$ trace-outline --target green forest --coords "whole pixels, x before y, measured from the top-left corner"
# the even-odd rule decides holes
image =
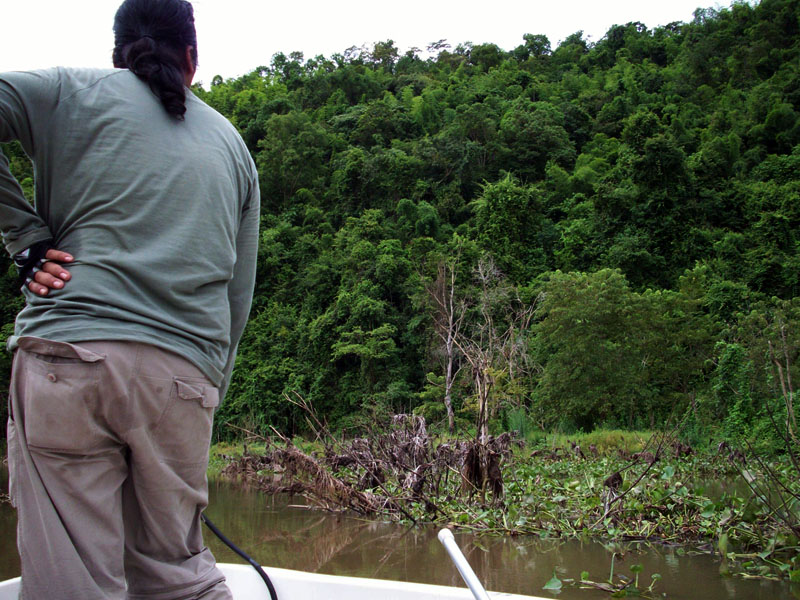
[[[766,0],[696,11],[693,20],[651,29],[637,21],[613,27],[595,44],[578,31],[554,47],[545,35],[526,34],[515,49],[440,40],[402,54],[391,39],[326,57],[279,53],[245,76],[195,86],[194,93],[231,120],[246,141],[260,173],[262,224],[255,299],[228,395],[217,416],[217,440],[232,439],[241,430],[267,435],[272,427],[291,436],[305,432],[305,414],[286,397],[303,397],[333,428],[349,429],[393,413],[415,413],[446,430],[589,432],[598,428],[657,429],[681,425],[682,435],[693,445],[747,437],[766,448],[780,446],[774,423],[795,429],[793,381],[799,381],[800,319],[800,0]],[[1,319],[7,336],[21,302],[6,258]],[[26,192],[33,188],[30,163],[15,145],[4,148]],[[6,380],[10,355],[1,366]]]

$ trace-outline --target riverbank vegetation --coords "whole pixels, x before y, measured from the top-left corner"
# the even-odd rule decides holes
[[[245,435],[313,438],[323,422],[345,444],[378,442],[363,433],[394,413],[424,417],[427,429],[438,432],[424,451],[441,461],[448,444],[475,443],[481,491],[492,482],[491,442],[510,432],[527,446],[502,450],[504,500],[460,511],[459,477],[443,469],[441,494],[427,494],[436,518],[480,528],[554,535],[594,533],[705,540],[719,551],[724,539],[762,554],[752,568],[761,569],[780,547],[796,548],[785,572],[797,573],[797,531],[765,515],[797,514],[797,424],[795,395],[800,347],[800,1],[764,0],[696,11],[693,21],[652,28],[635,22],[614,26],[596,43],[577,32],[556,45],[533,31],[514,49],[439,40],[401,54],[391,39],[326,57],[279,53],[245,76],[195,87],[195,93],[230,119],[243,135],[259,170],[263,215],[255,300],[227,399],[217,415],[216,442],[229,442]],[[658,461],[625,469],[628,460],[578,436],[613,429],[653,431],[655,439],[670,439]],[[691,474],[731,469],[728,457],[757,483],[769,481],[769,489],[715,499],[695,487]],[[283,445],[284,459],[352,487],[364,473],[351,466],[306,462]],[[7,335],[20,302],[10,273],[0,281],[0,317]],[[4,148],[25,191],[33,189],[30,166],[16,145]],[[391,499],[405,482],[390,480],[357,491]],[[553,431],[578,444],[585,460],[572,451],[554,457]],[[408,520],[432,518],[424,502],[402,504]],[[624,496],[614,501],[603,481],[619,472]],[[696,453],[669,459],[673,442]],[[309,419],[304,403],[312,404],[319,423]]]
[[[324,510],[353,512],[369,518],[414,523],[435,523],[486,534],[505,535],[534,535],[544,538],[600,539],[609,544],[639,542],[680,546],[683,551],[716,555],[721,575],[774,579],[800,580],[797,496],[800,491],[796,470],[784,460],[773,461],[768,465],[750,459],[723,445],[716,452],[697,453],[674,437],[658,433],[606,432],[598,435],[578,435],[568,440],[549,435],[526,443],[508,433],[488,439],[489,479],[483,482],[479,476],[477,439],[429,435],[423,418],[400,415],[384,422],[363,437],[346,439],[320,428],[315,441],[293,440],[279,436],[255,441],[255,446],[218,445],[214,451],[216,471],[223,476],[242,480],[268,494],[289,493],[304,497],[309,506]]]

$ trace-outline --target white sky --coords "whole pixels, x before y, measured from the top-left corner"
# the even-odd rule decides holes
[[[639,21],[652,28],[675,21],[689,22],[696,7],[720,7],[712,0],[410,0],[387,2],[372,0],[351,0],[344,2],[311,0],[270,2],[263,0],[194,0],[200,64],[196,79],[208,85],[217,73],[225,78],[242,75],[261,65],[269,65],[273,53],[302,51],[307,59],[319,54],[327,56],[347,48],[392,39],[401,52],[416,46],[424,50],[429,43],[445,38],[453,47],[462,42],[493,43],[508,51],[521,43],[523,33],[547,34],[553,49],[567,36],[581,29],[590,41],[598,41],[612,25]],[[1,0],[0,72],[57,66],[111,67],[110,56],[113,45],[112,22],[119,0]]]

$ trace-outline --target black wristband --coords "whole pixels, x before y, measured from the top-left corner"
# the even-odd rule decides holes
[[[53,248],[48,240],[43,242],[38,242],[14,256],[13,260],[16,267],[17,267],[20,287],[24,287],[33,277],[40,267],[46,260],[45,256],[48,250]]]

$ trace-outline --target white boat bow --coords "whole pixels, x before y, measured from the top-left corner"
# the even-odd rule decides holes
[[[331,600],[336,599],[359,600],[475,600],[469,589],[434,585],[354,577],[327,575],[274,568],[264,568],[276,589],[278,600]],[[235,600],[269,600],[269,593],[263,581],[254,569],[248,565],[219,563],[219,567],[224,573]],[[0,600],[18,600],[20,579],[16,578],[0,583]],[[545,600],[536,597],[494,592],[488,592],[490,599],[517,600]]]

